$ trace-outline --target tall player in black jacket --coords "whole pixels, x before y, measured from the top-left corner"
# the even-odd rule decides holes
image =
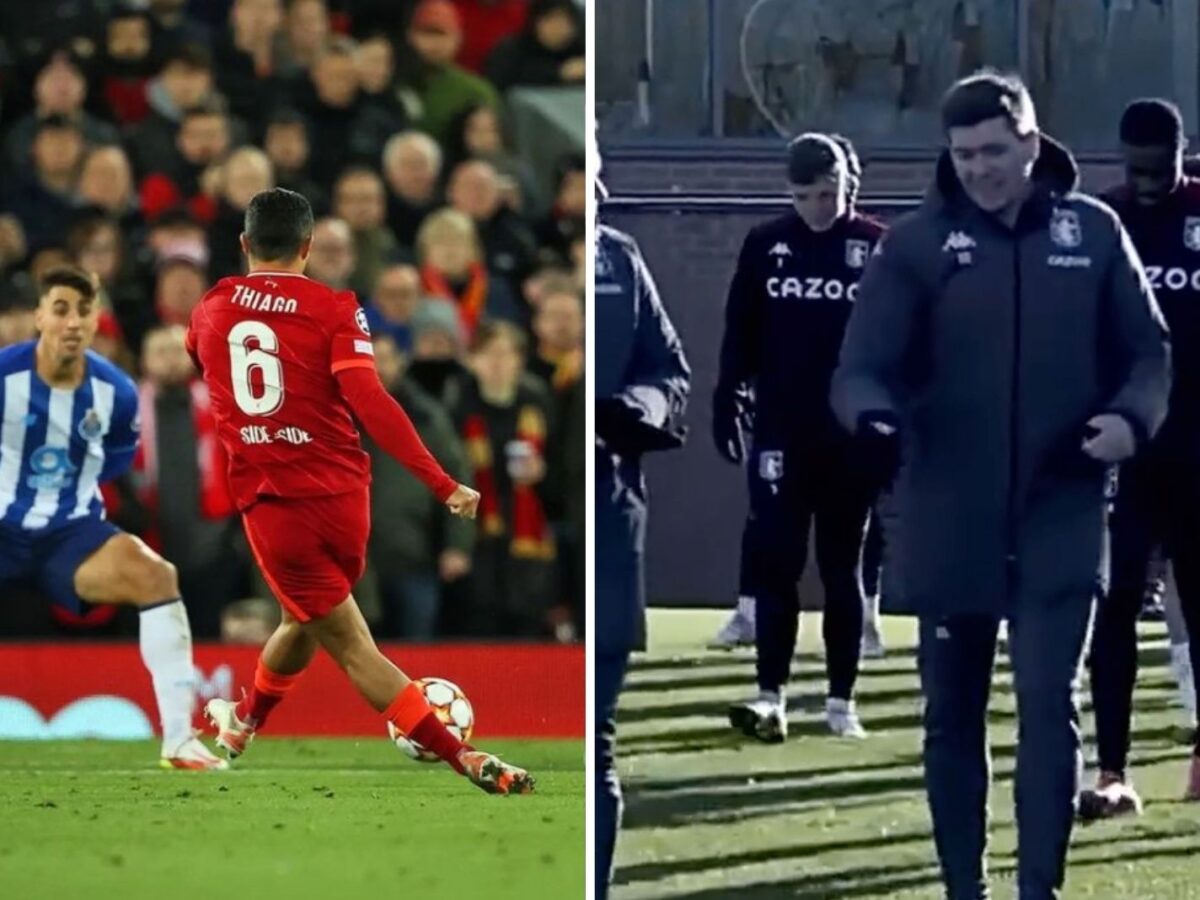
[[[743,567],[749,575],[748,591],[756,598],[757,699],[730,708],[731,723],[746,734],[772,743],[786,738],[785,689],[798,628],[799,606],[797,584],[804,567],[810,527],[815,523],[817,562],[825,589],[824,633],[829,686],[826,717],[833,732],[853,738],[865,735],[851,699],[858,668],[863,616],[862,591],[857,572],[866,521],[875,486],[855,461],[854,445],[836,421],[828,402],[831,378],[863,268],[884,230],[880,224],[858,215],[849,203],[850,181],[845,151],[826,134],[803,134],[788,147],[788,177],[795,210],[752,229],[745,240],[729,292],[718,382],[714,397],[714,434],[719,452],[734,463],[746,460],[744,420],[749,396],[753,395],[753,441],[748,468],[751,514],[743,549],[754,558]]]
[[[1168,415],[1157,436],[1120,468],[1118,493],[1111,522],[1111,568],[1109,592],[1098,607],[1091,656],[1091,687],[1095,712],[1100,773],[1095,788],[1080,795],[1080,815],[1086,819],[1140,812],[1141,802],[1127,778],[1132,698],[1137,666],[1136,624],[1153,547],[1160,543],[1172,564],[1183,614],[1190,636],[1192,678],[1200,671],[1200,532],[1200,181],[1183,176],[1184,131],[1179,109],[1163,99],[1133,101],[1124,111],[1119,130],[1127,171],[1127,183],[1103,197],[1115,209],[1135,244],[1171,333],[1173,376]],[[1186,797],[1200,801],[1200,741],[1192,758]]]

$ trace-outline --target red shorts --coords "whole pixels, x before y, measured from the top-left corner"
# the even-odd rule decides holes
[[[294,499],[263,497],[243,512],[243,524],[251,548],[266,581],[282,605],[293,617],[302,622],[326,616],[351,593],[351,589],[363,573],[370,525],[369,492],[365,489],[336,495]]]

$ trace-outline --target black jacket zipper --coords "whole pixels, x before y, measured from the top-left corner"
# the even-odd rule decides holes
[[[1006,548],[1005,569],[1006,595],[1010,602],[1016,589],[1017,559],[1017,514],[1018,452],[1020,444],[1019,410],[1021,350],[1021,329],[1022,293],[1020,255],[1021,245],[1020,234],[1013,234],[1014,294],[1012,360],[1010,384],[1009,479],[1007,497],[1005,544]]]

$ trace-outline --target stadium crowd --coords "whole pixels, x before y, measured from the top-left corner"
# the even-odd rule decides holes
[[[228,491],[206,390],[184,348],[189,313],[212,284],[245,270],[238,239],[246,206],[255,192],[281,185],[308,196],[317,217],[308,276],[355,292],[370,324],[380,376],[448,472],[484,494],[476,523],[453,519],[411,474],[364,439],[373,458],[372,533],[368,571],[354,591],[379,636],[423,640],[450,636],[578,640],[583,623],[584,253],[586,183],[583,153],[563,155],[550,179],[518,151],[511,136],[511,92],[527,88],[582,91],[585,72],[582,8],[573,0],[162,0],[126,3],[49,1],[0,12],[0,347],[33,338],[38,276],[60,262],[74,262],[93,274],[101,288],[103,314],[95,348],[139,379],[142,440],[132,473],[104,489],[110,519],[144,539],[176,565],[196,637],[240,641],[264,640],[279,613],[252,560]],[[30,594],[0,606],[0,635],[127,632],[118,607],[96,607],[82,619],[51,607]]]

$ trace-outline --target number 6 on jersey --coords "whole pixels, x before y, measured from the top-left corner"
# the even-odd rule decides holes
[[[236,324],[230,331],[228,337],[230,349],[231,379],[235,400],[239,408],[248,415],[265,416],[274,413],[281,407],[284,397],[282,364],[275,354],[279,347],[277,334],[268,324],[258,321],[246,320]],[[261,373],[261,394],[256,396],[253,381],[253,374],[256,370]],[[250,339],[257,341],[258,347],[248,347]]]

